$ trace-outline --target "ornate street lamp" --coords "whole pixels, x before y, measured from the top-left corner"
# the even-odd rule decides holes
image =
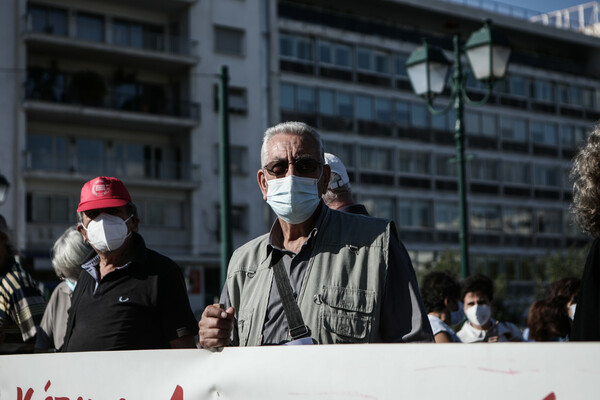
[[[457,155],[460,230],[459,235],[461,255],[461,274],[463,278],[469,275],[468,238],[468,225],[465,176],[464,131],[463,119],[464,111],[464,103],[475,106],[484,105],[489,98],[495,81],[503,78],[506,72],[511,50],[508,42],[502,34],[490,28],[491,21],[487,20],[482,28],[472,34],[462,49],[460,44],[458,35],[454,35],[453,40],[454,59],[452,64],[453,70],[451,81],[451,91],[448,105],[441,109],[435,109],[433,105],[433,98],[444,91],[451,62],[445,56],[441,49],[430,45],[424,40],[422,47],[418,48],[410,55],[405,64],[408,75],[415,93],[424,97],[427,101],[429,111],[434,115],[444,114],[454,107],[455,117],[455,139]],[[485,96],[480,101],[474,101],[469,98],[466,92],[466,76],[462,68],[461,58],[464,49],[475,78],[486,83],[487,89]]]
[[[8,191],[10,184],[9,182],[4,175],[0,174],[0,204],[1,204],[5,201]]]

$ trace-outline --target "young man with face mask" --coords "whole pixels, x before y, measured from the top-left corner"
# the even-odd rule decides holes
[[[509,322],[500,322],[491,318],[491,306],[493,299],[493,283],[489,277],[480,274],[467,277],[464,282],[461,296],[464,306],[464,312],[467,320],[457,335],[463,343],[491,342],[516,342],[523,341],[522,334],[517,326]]]
[[[139,221],[136,208],[124,184],[117,178],[101,176],[87,182],[82,189],[78,212],[79,222],[78,229],[84,240],[92,246],[96,254],[82,265],[82,270],[74,292],[62,351],[91,351],[181,348],[195,348],[194,340],[196,321],[191,309],[183,277],[178,265],[168,258],[146,247],[143,238],[137,233]]]
[[[289,343],[292,339],[319,344],[389,342],[432,342],[433,338],[408,254],[398,239],[395,227],[392,221],[330,210],[321,200],[330,180],[330,168],[325,164],[321,138],[315,130],[302,122],[286,122],[265,131],[261,153],[262,167],[256,175],[264,199],[277,216],[270,232],[251,241],[235,251],[230,261],[227,279],[221,298],[224,308],[213,305],[206,308],[199,324],[199,345],[204,348],[216,348],[228,345],[251,346]],[[293,317],[298,310],[304,324],[298,331],[288,326],[288,313]]]

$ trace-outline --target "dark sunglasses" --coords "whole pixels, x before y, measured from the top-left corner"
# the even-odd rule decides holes
[[[312,158],[305,157],[306,158],[295,159],[292,163],[294,167],[295,172],[300,175],[308,175],[314,173],[322,164],[322,163]],[[274,176],[282,176],[286,174],[289,168],[289,162],[286,160],[276,160],[271,162],[264,166],[264,169]]]

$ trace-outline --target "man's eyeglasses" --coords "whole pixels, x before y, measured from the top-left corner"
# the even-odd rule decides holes
[[[322,164],[322,163],[318,161],[313,158],[306,157],[304,158],[295,159],[292,163],[294,166],[294,171],[299,175],[309,175],[315,172]],[[289,168],[289,162],[286,160],[276,160],[271,162],[264,166],[264,169],[272,175],[277,177],[284,176],[287,172]]]

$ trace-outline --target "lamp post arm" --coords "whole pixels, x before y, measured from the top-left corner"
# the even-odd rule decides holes
[[[434,106],[432,97],[428,97],[427,100],[427,104],[429,112],[434,115],[440,115],[445,114],[451,109],[454,107],[455,97],[456,99],[456,94],[452,93],[449,99],[449,103],[447,105],[440,109],[436,109]]]
[[[475,101],[469,98],[466,89],[466,85],[462,85],[461,90],[461,96],[465,99],[465,103],[470,106],[480,106],[486,104],[490,97],[493,89],[494,82],[490,80],[486,82],[486,84],[487,90],[484,97],[480,100]]]

